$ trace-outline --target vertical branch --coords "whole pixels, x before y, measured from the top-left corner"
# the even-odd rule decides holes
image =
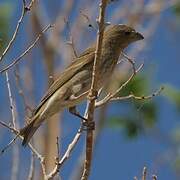
[[[147,168],[145,167],[144,166],[142,176],[142,180],[146,180],[147,172]]]
[[[16,122],[15,113],[15,109],[12,97],[12,94],[10,86],[9,76],[7,70],[5,74],[6,76],[6,81],[8,90],[8,94],[10,103],[10,107],[12,116],[12,124],[13,128],[17,129],[16,128]]]
[[[13,128],[16,129],[16,117],[15,108],[13,100],[12,95],[10,84],[9,76],[8,72],[5,73],[6,77],[6,82],[8,90],[8,94],[10,103],[10,106],[12,118],[12,123],[11,123]],[[19,156],[19,149],[17,145],[15,145],[13,149],[13,153],[12,168],[12,173],[11,180],[16,180],[17,178],[18,172]]]
[[[98,32],[96,49],[92,75],[92,81],[90,91],[88,97],[89,102],[87,118],[87,124],[89,124],[89,125],[94,123],[93,118],[94,120],[94,116],[95,102],[97,96],[98,70],[100,61],[102,45],[104,30],[105,26],[104,25],[105,11],[107,3],[107,0],[102,0],[102,1],[100,4],[100,10],[98,22],[99,28]],[[86,141],[86,158],[84,164],[84,168],[81,180],[87,180],[89,176],[90,172],[92,158],[93,144],[93,130],[92,128],[88,128],[87,130]]]
[[[98,119],[96,126],[94,137],[94,150],[95,148],[96,147],[100,137],[100,135],[103,129],[106,118],[108,104],[106,104],[100,108]],[[81,154],[79,157],[78,161],[75,166],[73,172],[71,174],[70,179],[73,180],[79,180],[81,177],[83,170],[83,164],[85,157],[85,148],[84,146]],[[93,155],[95,153],[97,153],[93,151]]]

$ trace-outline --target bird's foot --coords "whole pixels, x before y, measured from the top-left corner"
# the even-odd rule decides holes
[[[76,109],[76,107],[70,107],[69,110],[70,113],[76,116],[82,120],[82,127],[83,125],[82,130],[86,131],[89,130],[94,130],[95,128],[95,122],[94,121],[88,122],[87,118],[83,117]]]
[[[82,130],[84,131],[91,130],[95,130],[95,122],[93,121],[89,122],[86,120],[87,121],[83,121],[82,124],[83,125]]]

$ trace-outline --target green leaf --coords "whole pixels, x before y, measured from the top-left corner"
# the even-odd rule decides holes
[[[137,74],[133,80],[128,83],[126,87],[124,87],[120,93],[120,96],[125,96],[130,94],[131,93],[132,93],[138,96],[138,95],[141,96],[146,93],[149,86],[149,81],[147,77],[145,75],[141,74],[142,75],[138,74]]]
[[[171,102],[176,105],[176,106],[179,112],[180,110],[180,90],[173,86],[169,84],[167,84],[166,83],[165,88],[163,92],[164,97],[165,97]]]
[[[5,47],[7,43],[9,30],[10,20],[11,15],[12,11],[12,4],[10,3],[2,3],[4,4],[0,4],[0,53],[4,47]]]
[[[173,129],[172,134],[172,136],[171,136],[173,140],[176,144],[179,144],[180,142],[180,127],[175,127],[177,128]]]
[[[172,7],[173,9],[174,14],[175,12],[175,15],[180,16],[180,2],[178,2]]]
[[[139,135],[140,129],[136,120],[130,117],[126,116],[122,117],[124,118],[118,117],[114,117],[110,118],[109,123],[109,127],[113,128],[117,128],[122,129],[125,136],[131,139],[134,138],[135,138]]]
[[[149,128],[153,127],[153,126],[155,123],[157,119],[157,108],[158,110],[156,103],[153,101],[148,101],[150,102],[146,102],[142,105],[141,106],[141,107],[139,111],[142,117],[144,125]]]

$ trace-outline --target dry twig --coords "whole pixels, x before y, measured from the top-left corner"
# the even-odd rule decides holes
[[[16,119],[15,110],[14,103],[12,98],[12,94],[10,84],[8,72],[6,72],[6,82],[8,90],[8,92],[10,104],[11,113],[12,117],[12,124],[13,128],[16,128]]]
[[[25,14],[29,11],[30,11],[32,7],[35,0],[31,0],[31,1],[29,5],[30,6],[26,6],[26,4],[25,0],[22,0],[23,4],[21,15],[18,21],[14,32],[12,37],[7,46],[3,52],[0,58],[0,60],[1,62],[11,47],[14,42],[16,38],[20,27],[23,21]]]
[[[16,84],[16,86],[18,90],[18,92],[22,99],[25,112],[25,113],[27,116],[29,111],[30,112],[32,113],[33,110],[32,109],[28,104],[24,93],[23,90],[22,86],[20,80],[21,82],[19,71],[19,67],[17,64],[14,72]]]
[[[136,73],[135,63],[130,57],[129,58],[127,54],[126,56],[126,54],[122,52],[122,56],[126,58],[124,59],[127,59],[129,63],[130,62],[132,64],[133,72]]]
[[[82,130],[83,126],[81,124],[81,126],[78,130],[78,131],[70,144],[69,144],[67,149],[63,156],[59,161],[58,164],[57,162],[54,168],[46,177],[47,180],[50,179],[52,179],[59,171],[59,170],[64,163],[70,156],[71,153],[78,141],[82,134]]]
[[[110,93],[103,99],[98,102],[96,102],[95,106],[98,107],[99,107],[107,103],[119,93],[129,82],[133,79],[137,72],[139,72],[142,68],[144,64],[141,64],[138,69],[134,72],[132,74],[128,79],[128,80],[123,83],[114,93]]]
[[[94,123],[93,118],[94,120],[95,101],[97,97],[97,82],[98,76],[99,60],[100,62],[102,44],[104,31],[105,26],[104,25],[105,11],[107,3],[107,0],[102,0],[101,4],[100,5],[100,9],[98,22],[99,28],[98,32],[96,49],[95,54],[95,58],[93,68],[92,77],[92,81],[90,91],[88,95],[89,104],[87,116],[87,124],[92,124]],[[90,172],[92,158],[93,144],[93,129],[88,128],[87,130],[86,141],[86,158],[85,158],[83,174],[82,175],[81,180],[87,180],[89,176]]]
[[[142,176],[142,180],[146,180],[147,174],[147,168],[145,167],[144,166]]]
[[[21,54],[16,58],[13,60],[13,62],[8,65],[0,71],[0,73],[2,73],[8,70],[16,64],[19,63],[19,62],[24,56],[30,52],[30,50],[32,50],[39,40],[43,34],[51,28],[54,26],[50,24],[48,25],[42,30],[43,31],[39,33],[39,34],[33,43]]]
[[[151,94],[147,96],[137,96],[133,94],[132,94],[125,96],[119,97],[115,97],[109,100],[112,101],[118,101],[130,99],[141,100],[147,100],[151,99],[156,96],[158,95],[163,91],[164,87],[160,87],[158,90]]]

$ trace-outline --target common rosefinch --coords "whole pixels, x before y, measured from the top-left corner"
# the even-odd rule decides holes
[[[86,97],[90,88],[92,77],[92,72],[95,54],[95,49],[96,45],[95,42],[92,46],[87,49],[67,67],[64,71],[52,85],[48,90],[46,94],[42,99],[40,103],[36,108],[31,119],[30,123],[20,130],[20,135],[24,137],[22,145],[27,145],[27,144],[37,129],[39,128],[43,121],[47,119],[64,108],[69,108],[74,114],[79,115],[75,110],[75,106],[83,101]],[[102,88],[104,84],[108,81],[117,63],[119,57],[122,51],[131,43],[139,40],[144,39],[142,35],[134,30],[134,29],[126,25],[110,25],[104,33],[99,69],[98,74],[99,74],[98,85],[98,89]]]

